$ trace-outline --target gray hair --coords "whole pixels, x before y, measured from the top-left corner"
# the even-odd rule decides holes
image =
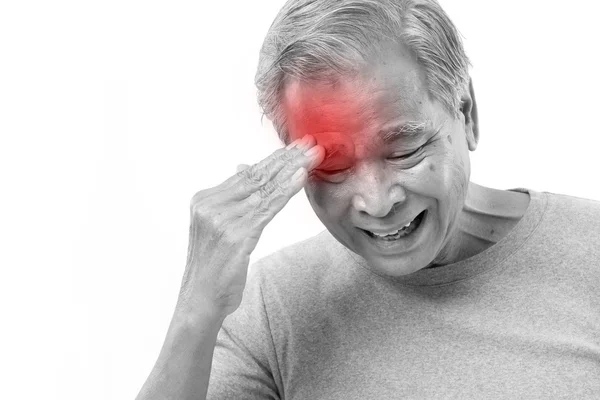
[[[293,78],[305,81],[324,81],[335,82],[340,76],[356,73],[377,51],[377,44],[387,40],[406,45],[413,53],[424,72],[429,95],[442,103],[454,117],[458,117],[462,91],[468,87],[470,64],[456,28],[436,0],[288,0],[277,15],[268,32],[261,48],[255,82],[258,92],[258,102],[264,116],[270,119],[283,142],[289,141],[285,118],[281,109],[281,93],[288,79]]]

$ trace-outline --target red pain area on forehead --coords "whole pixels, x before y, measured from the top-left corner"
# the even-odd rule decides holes
[[[377,115],[377,108],[373,101],[353,84],[323,85],[304,85],[297,83],[292,83],[286,89],[283,100],[283,105],[290,142],[309,134],[313,136],[318,144],[325,148],[325,159],[316,169],[326,171],[331,171],[351,168],[355,163],[358,156],[365,156],[364,149],[372,149],[377,141],[376,137],[367,137],[366,132],[372,131],[369,123],[373,121],[373,116]],[[357,154],[359,148],[364,154]]]
[[[317,143],[325,149],[325,156],[323,162],[316,167],[318,170],[331,171],[346,169],[351,168],[354,164],[356,160],[355,148],[354,144],[349,136],[339,132],[322,132],[313,135]]]

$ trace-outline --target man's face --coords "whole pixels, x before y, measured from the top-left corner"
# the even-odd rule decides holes
[[[391,53],[389,57],[375,61],[356,77],[341,80],[334,85],[290,81],[284,90],[283,103],[291,140],[310,134],[326,149],[326,159],[311,174],[305,189],[310,203],[318,217],[335,238],[351,250],[364,258],[375,272],[391,276],[407,275],[425,267],[452,251],[460,244],[453,235],[466,195],[470,174],[467,139],[473,142],[473,135],[463,115],[456,119],[448,113],[442,104],[429,98],[420,67],[406,54]],[[408,227],[396,235],[380,238],[369,232],[384,234],[396,231],[409,223]],[[402,125],[409,134],[400,135]]]

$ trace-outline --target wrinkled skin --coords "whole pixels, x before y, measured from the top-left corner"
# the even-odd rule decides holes
[[[292,140],[310,133],[325,148],[327,157],[311,174],[305,189],[309,202],[318,217],[333,236],[346,247],[366,260],[370,269],[377,274],[398,277],[429,267],[437,267],[456,262],[483,251],[508,233],[520,219],[529,204],[529,195],[487,188],[470,182],[470,168],[469,151],[475,151],[479,139],[475,98],[472,86],[462,94],[462,102],[458,119],[450,114],[443,105],[428,95],[422,70],[409,53],[400,47],[388,52],[386,56],[376,58],[356,76],[344,77],[334,84],[290,80],[284,89],[283,102],[288,130]],[[358,229],[397,228],[410,221],[423,210],[428,211],[419,244],[393,254],[382,254],[369,245],[364,234]],[[379,130],[409,121],[424,122],[427,128],[414,139],[401,138],[389,143],[383,141]]]

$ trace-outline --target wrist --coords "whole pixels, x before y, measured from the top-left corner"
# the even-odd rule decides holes
[[[177,326],[188,327],[188,328],[214,326],[218,325],[220,327],[226,317],[226,315],[215,308],[206,306],[195,307],[191,307],[185,304],[177,304],[173,317],[173,321]]]

